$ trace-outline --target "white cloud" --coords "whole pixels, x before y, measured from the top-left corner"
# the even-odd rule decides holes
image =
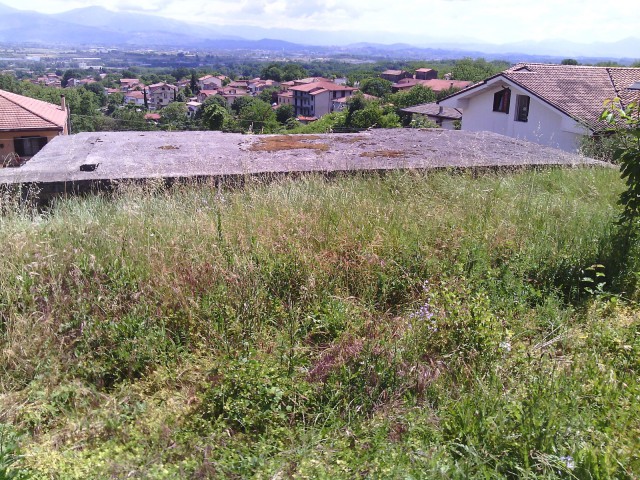
[[[489,42],[500,43],[528,40],[563,39],[578,42],[613,41],[632,36],[638,36],[637,21],[630,12],[637,11],[636,0],[618,0],[614,8],[608,3],[601,0],[467,0],[405,0],[401,2],[381,0],[192,0],[185,2],[174,0],[144,0],[138,3],[126,0],[0,0],[13,7],[47,12],[57,12],[89,5],[99,5],[113,10],[136,9],[183,20],[232,25],[244,24],[272,28],[287,28],[323,30],[345,30],[370,33],[368,40],[375,39],[378,33],[382,39],[395,38],[400,42],[405,38],[445,39],[452,40],[473,38]],[[386,31],[396,35],[383,36]]]

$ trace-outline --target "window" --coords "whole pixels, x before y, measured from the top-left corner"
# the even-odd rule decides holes
[[[21,157],[32,157],[37,153],[46,145],[47,141],[47,137],[20,137],[14,139],[14,148],[17,155]]]
[[[494,95],[493,110],[494,112],[509,113],[510,102],[511,92],[509,88],[503,88],[502,90],[495,93]]]
[[[528,122],[528,117],[530,101],[530,97],[525,95],[517,95],[516,100],[516,105],[515,120],[521,122]]]

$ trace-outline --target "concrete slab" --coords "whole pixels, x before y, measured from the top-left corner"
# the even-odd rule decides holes
[[[213,132],[111,132],[85,133],[58,137],[22,167],[0,169],[0,184],[35,184],[52,191],[72,190],[74,186],[96,184],[126,179],[218,177],[274,173],[309,172],[331,172],[369,170],[495,167],[509,167],[553,165],[607,165],[598,161],[524,141],[487,132],[469,132],[434,129],[393,129],[351,134],[295,135],[248,135]]]

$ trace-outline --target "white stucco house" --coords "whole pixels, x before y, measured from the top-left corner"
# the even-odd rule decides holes
[[[445,98],[437,102],[442,106],[455,108],[463,111],[461,130],[472,131],[489,131],[534,142],[568,151],[575,152],[580,146],[581,136],[594,135],[606,129],[607,125],[600,120],[605,101],[618,97],[624,105],[638,99],[638,92],[628,88],[640,78],[640,68],[578,66],[522,63]]]

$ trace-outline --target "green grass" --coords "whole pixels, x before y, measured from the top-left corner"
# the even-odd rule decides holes
[[[605,169],[547,170],[506,174],[400,173],[332,178],[308,176],[265,183],[250,180],[241,190],[204,184],[167,187],[158,182],[122,186],[116,193],[60,200],[44,213],[8,194],[0,196],[0,239],[0,424],[11,440],[4,451],[0,435],[0,474],[52,478],[635,478],[640,475],[640,346],[637,280],[640,256],[636,242],[615,227],[622,184],[616,171]]]

